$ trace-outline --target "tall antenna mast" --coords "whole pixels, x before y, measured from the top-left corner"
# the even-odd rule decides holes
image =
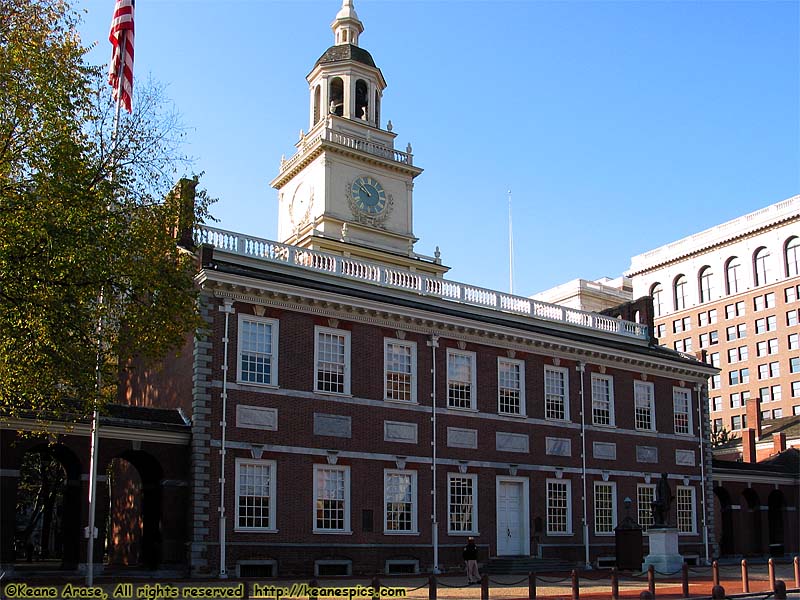
[[[512,208],[512,193],[510,189],[507,191],[508,197],[508,223],[509,255],[509,293],[513,295],[514,291],[513,284],[514,259],[513,246]]]

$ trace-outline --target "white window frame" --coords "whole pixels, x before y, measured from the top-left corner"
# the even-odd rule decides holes
[[[351,499],[350,470],[350,466],[339,466],[324,464],[314,464],[313,469],[313,483],[312,532],[318,534],[351,534]],[[318,500],[324,499],[320,496],[319,481],[318,473],[321,471],[335,471],[344,473],[343,484],[344,489],[343,508],[343,528],[339,529],[327,528],[322,528],[317,526],[317,506]]]
[[[595,481],[593,488],[593,504],[594,534],[597,536],[614,536],[617,523],[617,491],[615,482]],[[601,507],[598,506],[598,488],[608,487],[611,491],[611,526],[609,531],[598,531],[598,518]],[[604,506],[601,510],[606,510]]]
[[[417,346],[416,342],[390,338],[384,338],[384,400],[390,402],[398,402],[408,404],[417,404]],[[390,345],[395,346],[402,346],[410,349],[410,399],[406,400],[389,397],[389,388],[388,351]]]
[[[571,481],[566,479],[546,479],[546,530],[548,536],[573,536],[572,517]],[[565,531],[552,530],[551,525],[550,513],[551,505],[551,498],[550,493],[551,485],[564,486],[566,494],[566,516]]]
[[[274,533],[277,532],[276,522],[277,486],[276,478],[277,474],[276,460],[268,460],[237,458],[235,461],[235,500],[234,531],[249,532]],[[241,473],[242,469],[251,466],[261,466],[269,468],[269,486],[268,491],[269,505],[267,517],[269,525],[265,527],[251,527],[239,525],[240,513],[240,497]]]
[[[655,399],[654,394],[654,383],[636,380],[634,382],[634,421],[635,429],[639,431],[656,431]],[[640,407],[638,406],[640,398],[637,392],[639,390],[648,389],[647,395],[650,424],[650,428],[640,427],[637,421],[637,412]]]
[[[525,385],[525,362],[522,360],[503,357],[498,357],[497,363],[498,387],[498,414],[514,416],[526,416]],[[518,377],[519,386],[517,390],[518,394],[518,412],[510,412],[503,410],[501,401],[502,397],[502,393],[504,389],[513,389],[502,386],[501,371],[502,365],[509,365],[515,367],[518,371],[519,379]]]
[[[314,391],[318,393],[345,396],[349,396],[351,392],[350,382],[351,378],[351,336],[350,331],[320,326],[315,326],[314,333],[314,369],[313,373],[314,383]],[[344,343],[343,387],[341,392],[337,391],[323,390],[319,389],[319,380],[318,375],[320,371],[320,334],[339,336],[343,337]]]
[[[642,528],[643,533],[646,535],[649,528],[653,526],[654,522],[652,512],[652,502],[655,498],[656,484],[637,484],[637,494],[636,498],[637,506],[637,522]],[[645,489],[650,490],[650,502],[643,506],[641,501],[643,496],[639,492]],[[646,521],[642,522],[643,515],[647,515]]]
[[[274,388],[278,387],[278,352],[279,330],[279,321],[275,319],[239,313],[237,327],[237,356],[236,360],[237,368],[237,383],[258,386]],[[264,382],[250,381],[243,378],[242,360],[244,344],[243,333],[245,323],[249,323],[267,325],[271,326],[270,337],[271,353],[252,353],[258,355],[268,355],[270,359],[269,382]]]
[[[478,497],[477,474],[447,473],[447,520],[448,534],[454,536],[460,536],[479,535],[478,526]],[[472,529],[468,530],[454,530],[452,527],[451,512],[452,506],[451,481],[454,479],[465,479],[471,481],[472,495],[471,518]]]
[[[677,435],[693,435],[692,402],[692,394],[690,389],[681,387],[673,386],[673,418],[674,430]],[[678,424],[677,419],[679,414],[685,414],[686,417],[688,431],[683,432],[678,431]],[[686,410],[679,413],[677,404],[681,396],[685,397],[686,401]]]
[[[544,365],[544,415],[546,420],[570,422],[569,389],[569,370],[564,367],[560,367]],[[557,373],[562,376],[563,388],[563,399],[562,397],[564,417],[553,417],[548,415],[548,399],[547,382],[548,372]]]
[[[417,471],[413,470],[389,469],[384,469],[383,517],[384,535],[418,535],[418,498]],[[388,506],[389,502],[388,493],[388,482],[390,476],[407,476],[410,478],[411,496],[411,528],[407,530],[389,530]]]
[[[476,362],[476,353],[471,351],[465,351],[448,347],[446,356],[447,360],[447,408],[455,410],[466,410],[473,411],[477,410],[477,385]],[[456,356],[468,358],[470,367],[470,381],[468,382],[456,379],[452,376],[450,366],[451,357],[456,357]],[[463,385],[469,385],[469,397],[470,405],[467,407],[455,406],[451,403],[450,388],[451,383]]]
[[[679,531],[679,535],[697,535],[697,518],[696,494],[694,486],[677,486],[676,489],[675,499],[676,525]],[[690,513],[691,525],[691,530],[685,530],[681,528],[681,510],[680,497],[682,493],[687,491],[689,492],[691,509]]]
[[[592,408],[592,424],[601,427],[615,427],[614,392],[614,383],[613,376],[596,373],[591,373],[591,380]],[[607,388],[608,394],[608,398],[600,399],[598,402],[607,403],[607,407],[609,416],[609,423],[598,423],[595,417],[595,404],[598,400],[595,394],[595,381],[605,381],[609,384]]]

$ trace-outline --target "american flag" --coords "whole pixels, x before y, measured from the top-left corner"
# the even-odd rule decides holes
[[[122,104],[127,111],[131,112],[131,104],[133,77],[134,45],[134,12],[135,0],[116,0],[110,31],[109,39],[113,46],[112,57],[109,67],[109,74],[108,81],[113,90],[113,97],[115,101]],[[124,50],[124,64],[122,55]]]

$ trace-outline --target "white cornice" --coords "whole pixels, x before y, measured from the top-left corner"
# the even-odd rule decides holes
[[[209,270],[204,270],[198,280],[202,287],[216,296],[253,304],[267,305],[354,321],[362,322],[429,335],[433,333],[451,339],[484,344],[489,343],[508,348],[646,373],[687,379],[704,384],[709,376],[716,373],[717,369],[699,364],[694,366],[607,347],[591,342],[566,340],[558,336],[558,332],[588,336],[585,331],[546,321],[537,324],[553,329],[553,335],[530,332],[510,326],[497,325],[479,320],[486,312],[474,307],[469,309],[476,313],[476,320],[439,313],[435,299],[422,296],[413,298],[414,302],[431,303],[431,310],[419,309],[322,291]],[[502,319],[523,322],[521,317],[503,313]],[[645,348],[646,344],[631,340],[624,340],[631,345]],[[442,308],[454,309],[452,304]]]
[[[139,441],[180,445],[188,445],[191,437],[189,432],[175,432],[132,427],[123,427],[100,424],[99,433],[101,438],[110,439]],[[84,423],[48,422],[43,424],[27,419],[2,419],[0,423],[0,429],[30,432],[43,432],[48,434],[69,435],[84,437],[91,437],[91,425]]]

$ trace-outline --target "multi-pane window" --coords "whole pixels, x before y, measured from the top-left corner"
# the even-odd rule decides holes
[[[725,313],[727,319],[731,319],[735,317],[743,316],[745,313],[745,305],[744,301],[738,301],[738,302],[731,304],[725,306]]]
[[[797,276],[800,272],[800,238],[796,237],[791,237],[785,245],[784,254],[784,264],[786,276],[789,277]]]
[[[796,373],[800,372],[800,357],[790,357],[789,362],[789,373]]]
[[[568,534],[572,533],[571,512],[571,494],[569,481],[547,479],[547,531],[548,535]]]
[[[278,321],[240,314],[238,322],[238,381],[243,382],[270,385],[277,385],[277,353]]]
[[[742,323],[735,326],[730,326],[726,328],[727,340],[732,341],[738,339],[745,338],[747,335],[747,327],[745,323]]]
[[[718,432],[722,430],[723,426],[723,419],[721,418],[717,418],[713,420],[712,425],[712,429],[714,432]]]
[[[709,302],[713,297],[713,273],[710,267],[703,267],[699,274],[699,280],[700,302],[703,303]]]
[[[754,304],[754,310],[758,311],[775,307],[775,294],[771,292],[762,296],[757,296],[753,298]]]
[[[764,403],[772,401],[771,388],[769,387],[760,387],[759,390],[759,394],[760,402]]]
[[[637,484],[637,507],[638,523],[644,533],[653,525],[654,521],[652,511],[652,502],[654,501],[656,485],[652,484]]]
[[[236,522],[235,529],[240,530],[275,530],[275,471],[276,467],[274,461],[236,459]]]
[[[791,394],[793,398],[796,397],[800,397],[800,381],[793,381],[795,382],[791,382]]]
[[[687,304],[687,290],[688,286],[686,277],[683,275],[679,275],[674,282],[674,305],[676,311],[685,309]]]
[[[502,414],[519,415],[525,415],[525,405],[524,392],[525,388],[524,377],[524,361],[502,358],[498,358],[498,412]]]
[[[717,309],[712,309],[708,311],[703,311],[698,314],[698,322],[699,326],[704,326],[717,323]]]
[[[616,487],[614,483],[606,482],[594,482],[594,516],[595,534],[602,535],[610,535],[614,533],[614,529],[616,525]]]
[[[384,529],[386,533],[417,533],[417,511],[416,506],[417,500],[416,471],[392,470],[386,469],[384,473]]]
[[[754,278],[754,284],[758,287],[767,283],[769,275],[769,260],[770,254],[768,249],[762,247],[756,251],[753,258]]]
[[[350,394],[350,332],[322,327],[316,327],[315,352],[316,362],[315,391],[329,393]]]
[[[786,312],[786,326],[797,326],[798,322],[798,310],[791,310]]]
[[[447,355],[448,402],[449,408],[476,409],[475,387],[475,354],[471,352],[460,351],[448,348]]]
[[[771,338],[773,339],[759,341],[757,344],[757,356],[762,356],[776,354],[778,351],[778,338]]]
[[[719,389],[721,386],[721,375],[719,374],[714,374],[716,375],[712,375],[709,379],[709,385],[710,389]]]
[[[665,335],[666,328],[665,324],[662,323],[655,326],[655,337],[660,339],[664,337]]]
[[[711,411],[720,411],[722,408],[722,396],[714,396],[716,397],[711,397],[709,402]]]
[[[728,372],[729,378],[729,385],[737,385],[747,383],[749,383],[749,368],[744,368],[739,370],[732,370]]]
[[[736,294],[743,290],[741,278],[741,264],[738,257],[733,257],[727,260],[725,277],[726,283],[726,290],[729,295]]]
[[[772,419],[777,419],[782,418],[782,409],[780,408],[775,408],[777,409],[773,409],[771,415]]]
[[[544,370],[545,382],[545,416],[547,419],[562,420],[567,420],[569,415],[568,402],[568,372],[566,368],[558,367],[545,366]]]
[[[719,340],[718,331],[714,330],[709,332],[701,334],[699,339],[700,343],[700,348],[704,348],[709,346],[718,344]]]
[[[656,317],[662,316],[664,314],[663,297],[663,289],[660,283],[657,283],[652,286],[650,295],[651,295],[653,299],[653,303],[654,311]]]
[[[691,394],[689,389],[674,387],[673,392],[674,428],[676,434],[691,434]]]
[[[416,343],[392,339],[384,339],[384,352],[385,360],[384,367],[385,399],[390,400],[412,402],[416,402]]]
[[[788,350],[797,350],[800,346],[800,333],[789,334],[787,339],[788,345]]]
[[[463,533],[477,533],[477,501],[476,497],[477,475],[467,474],[462,475],[449,473],[448,478],[448,532],[452,534]]]
[[[796,301],[798,297],[798,289],[794,286],[790,286],[792,287],[785,288],[784,292],[785,298],[785,303],[792,303]]]
[[[774,331],[777,327],[777,319],[775,315],[773,315],[765,318],[757,319],[755,323],[756,325],[756,334],[760,334],[769,331]]]
[[[679,533],[690,534],[696,533],[695,504],[695,490],[693,487],[681,486],[676,487],[676,508],[677,526]]]
[[[596,425],[603,425],[612,426],[615,424],[614,405],[613,378],[610,376],[593,373],[591,377],[592,395],[592,422]]]
[[[349,467],[326,465],[314,465],[314,494],[315,504],[314,531],[348,531],[350,527],[350,476]]]
[[[737,348],[730,348],[728,351],[728,362],[732,364],[737,362],[744,361],[748,360],[748,346],[742,346]]]
[[[635,428],[641,430],[655,430],[654,390],[654,385],[648,382],[634,381],[634,388],[635,414]]]
[[[692,338],[686,338],[684,339],[679,339],[674,342],[674,350],[681,352],[692,352]]]
[[[720,355],[719,351],[714,353],[710,353],[708,356],[708,363],[715,367],[719,368],[720,364]]]
[[[673,321],[673,333],[678,333],[691,330],[691,318],[687,316]]]
[[[762,364],[758,366],[759,380],[775,377],[777,377],[780,375],[779,362],[775,361],[766,364]]]
[[[771,392],[773,400],[774,401],[780,401],[782,397],[781,386],[779,385],[773,385],[775,386],[771,386]]]
[[[730,394],[729,400],[729,404],[730,408],[740,408],[745,406],[745,400],[739,392]]]
[[[743,426],[744,415],[735,415],[731,417],[731,430],[736,431],[741,430]]]

